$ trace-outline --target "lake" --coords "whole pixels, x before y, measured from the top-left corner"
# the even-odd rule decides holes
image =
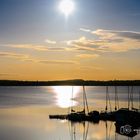
[[[83,91],[82,87],[78,86],[70,87],[72,86],[51,86],[47,87],[45,86],[41,87],[29,86],[27,87],[0,87],[0,140],[107,140],[128,140],[129,138],[125,136],[119,134],[115,132],[115,126],[114,122],[107,122],[101,121],[97,124],[87,122],[79,123],[72,123],[68,121],[64,120],[49,120],[49,114],[63,114],[68,113],[70,107],[73,106],[73,109],[80,111],[83,107],[82,103],[83,99],[82,95]],[[89,87],[85,87],[89,108],[91,110],[96,110],[100,111],[105,110],[106,98],[106,87],[102,86],[95,87],[90,85]],[[119,86],[117,89],[119,101],[119,106],[120,108],[129,106],[127,101],[128,95],[128,87],[123,87]],[[139,108],[140,106],[139,101],[139,97],[140,87],[136,86],[138,87],[133,87],[133,108]],[[109,89],[109,94],[111,101],[111,107],[113,111],[115,107],[114,95],[115,89],[112,85]],[[140,140],[140,136],[139,134],[132,138],[135,140]],[[73,94],[71,93],[73,89]],[[131,86],[130,89],[131,92]]]

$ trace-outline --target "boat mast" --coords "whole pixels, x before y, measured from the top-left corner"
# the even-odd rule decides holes
[[[110,99],[109,93],[108,86],[106,86],[106,108],[105,109],[107,113],[108,107],[108,103],[109,101],[110,111],[112,111]]]
[[[132,85],[131,90],[130,96],[131,104],[131,109],[133,109],[133,87]]]
[[[108,86],[106,86],[106,108],[105,109],[107,113],[108,107],[108,100],[107,96],[108,90]]]
[[[139,111],[140,109],[140,90],[139,92]]]
[[[128,85],[128,111],[130,107],[130,87]]]
[[[115,110],[119,109],[119,101],[118,97],[117,86],[115,86]]]
[[[71,103],[72,101],[71,108],[71,112],[73,112],[73,85],[72,87],[72,96]]]
[[[85,100],[84,89],[85,91],[84,87],[83,85],[83,110],[85,114]]]
[[[85,87],[83,85],[83,99],[84,107],[84,111],[87,107],[87,113],[89,113],[89,111],[87,99],[86,94]],[[85,107],[86,107],[86,108],[85,109]]]

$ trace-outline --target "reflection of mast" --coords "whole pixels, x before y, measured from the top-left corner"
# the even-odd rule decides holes
[[[106,140],[108,140],[108,126],[107,121],[105,122],[106,128]]]
[[[72,124],[70,126],[69,124],[69,128],[70,136],[71,140],[76,140],[76,123],[69,122]],[[84,130],[82,134],[82,140],[87,140],[88,132],[89,126],[89,122],[86,123],[84,120],[83,125],[83,129],[84,127],[83,131]],[[87,125],[86,126],[86,124],[87,124]]]
[[[109,127],[108,128],[108,121],[105,122],[106,130],[106,140],[110,140],[111,138],[110,139],[112,127],[112,122],[109,122],[110,123],[111,123]]]
[[[86,126],[86,122],[83,122],[84,131],[83,134],[83,140],[87,140],[88,132],[89,126],[89,122],[87,122],[87,128]]]
[[[69,129],[71,140],[76,140],[76,128],[74,123],[70,122],[71,124],[69,127]]]

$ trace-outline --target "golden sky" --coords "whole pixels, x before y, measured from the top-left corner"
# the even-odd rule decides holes
[[[86,2],[82,0],[74,1],[74,10],[70,15],[59,7],[59,1],[57,0],[50,1],[50,0],[45,1],[31,0],[30,2],[26,0],[21,3],[15,0],[11,3],[9,0],[6,2],[0,2],[0,18],[1,16],[0,27],[0,79],[30,80],[53,80],[74,79],[97,80],[129,79],[140,79],[140,37],[139,18],[140,14],[139,2],[131,1],[128,3],[123,3],[119,0],[116,2],[110,0],[110,2],[104,2],[104,0],[96,1],[98,0]],[[123,8],[119,6],[126,5]]]

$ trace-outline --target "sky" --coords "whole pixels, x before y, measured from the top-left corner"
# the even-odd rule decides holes
[[[113,79],[125,80],[140,79],[140,4],[140,0],[68,0],[73,2],[74,6],[74,10],[66,17],[59,7],[62,0],[0,0],[0,79],[29,80],[57,80],[74,79],[97,80],[115,80]]]

